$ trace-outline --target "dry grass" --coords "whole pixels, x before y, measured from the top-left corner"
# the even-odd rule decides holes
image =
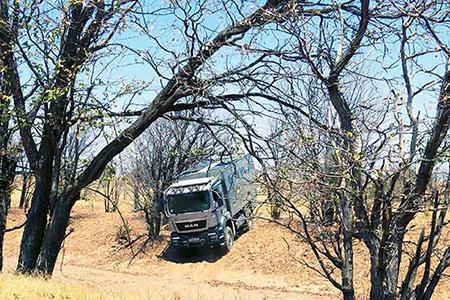
[[[9,274],[0,276],[0,299],[158,299],[165,298],[158,294],[148,295],[140,293],[133,293],[112,289],[106,289],[102,287],[83,284],[64,283],[53,280],[47,280],[43,278],[34,278]]]
[[[137,291],[122,290],[115,288],[107,288],[93,284],[66,283],[59,280],[47,280],[43,278],[22,276],[10,274],[4,274],[0,276],[0,299],[4,300],[15,299],[75,299],[79,300],[102,299],[108,300],[112,299],[123,300],[163,299],[211,299],[208,295],[202,294],[202,292],[193,290],[185,294],[172,293],[168,291],[157,290]],[[224,293],[215,295],[214,299],[229,299],[229,295]],[[233,299],[247,299],[244,297],[233,297]]]

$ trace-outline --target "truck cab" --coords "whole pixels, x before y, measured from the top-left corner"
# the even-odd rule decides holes
[[[249,158],[245,158],[229,163],[215,163],[189,171],[183,174],[178,181],[172,184],[164,193],[165,210],[171,232],[171,246],[178,248],[185,248],[201,246],[217,246],[225,252],[229,251],[233,245],[235,236],[238,230],[251,227],[253,207],[256,195],[256,189],[253,182],[253,166]]]

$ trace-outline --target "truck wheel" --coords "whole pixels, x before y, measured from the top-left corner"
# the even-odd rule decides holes
[[[220,251],[224,254],[228,253],[231,249],[234,243],[234,236],[232,228],[228,226],[225,228],[224,235],[224,243],[225,243],[221,248],[222,251]]]

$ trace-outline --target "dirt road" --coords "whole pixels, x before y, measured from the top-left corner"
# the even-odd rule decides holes
[[[157,270],[153,273],[142,274],[134,272],[116,271],[69,265],[65,265],[62,270],[57,270],[52,279],[64,283],[80,283],[104,289],[112,288],[116,290],[127,291],[134,293],[153,294],[156,298],[183,299],[210,299],[218,297],[220,299],[329,299],[329,296],[320,295],[297,288],[289,287],[282,284],[270,284],[273,280],[262,275],[237,274],[224,271],[220,276],[204,277],[205,272],[196,272],[196,268],[191,266],[176,266],[168,270]],[[13,269],[15,261],[8,259],[6,267]],[[248,275],[254,280],[260,283],[255,285],[247,283]]]

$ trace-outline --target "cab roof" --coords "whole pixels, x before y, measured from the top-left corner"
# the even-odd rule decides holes
[[[190,193],[194,192],[207,191],[210,187],[214,177],[204,177],[202,178],[201,178],[181,180],[173,184],[167,189],[165,193],[166,195],[181,194]]]
[[[205,185],[211,182],[214,178],[215,177],[202,177],[204,178],[200,178],[181,180],[176,182],[171,185],[170,187],[173,188],[181,187],[199,185]]]

